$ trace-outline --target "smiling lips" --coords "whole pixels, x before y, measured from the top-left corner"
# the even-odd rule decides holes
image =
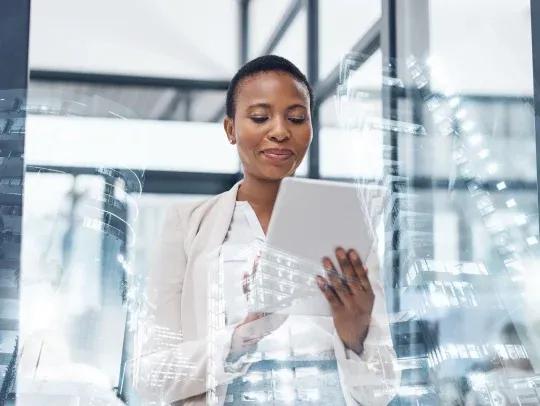
[[[267,158],[273,161],[284,161],[288,159],[293,155],[293,151],[286,149],[282,149],[275,148],[271,149],[267,149],[262,151],[262,154]]]

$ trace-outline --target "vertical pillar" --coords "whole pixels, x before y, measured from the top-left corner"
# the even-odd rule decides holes
[[[307,73],[308,79],[312,87],[315,88],[319,80],[319,0],[306,0],[307,16]],[[313,136],[309,151],[308,174],[309,178],[320,178],[319,160],[320,156],[319,137],[320,126],[319,119],[320,106],[318,102],[313,107],[312,118]]]
[[[4,0],[2,4],[0,14],[0,74],[0,274],[9,281],[8,286],[0,288],[0,307],[9,306],[14,307],[12,314],[18,314],[19,285],[20,275],[20,258],[22,231],[22,220],[24,165],[23,161],[26,109],[26,93],[28,78],[28,59],[30,0]],[[18,330],[18,317],[0,318],[0,333],[7,338],[8,345],[3,346],[0,353],[0,405],[14,403]]]
[[[539,161],[540,153],[540,2],[537,0],[531,0],[531,18],[532,40],[533,71],[534,85],[534,99],[535,121],[536,145],[537,180],[537,185],[540,178],[540,159]],[[540,210],[540,188],[537,187],[538,195],[538,206]]]
[[[239,0],[239,18],[240,22],[239,27],[239,65],[241,66],[247,62],[249,57],[249,6],[250,0]]]
[[[413,58],[418,62],[418,66],[424,66],[429,54],[429,0],[420,0],[412,2],[402,2],[395,0],[382,0],[382,17],[381,48],[383,56],[383,73],[388,79],[383,82],[383,118],[392,122],[402,121],[411,122],[423,126],[428,126],[428,118],[424,113],[423,95],[429,91],[429,84],[425,85],[421,90],[417,88],[407,65],[408,58]],[[413,182],[405,182],[404,178],[412,181],[423,172],[425,176],[432,177],[430,148],[423,148],[423,144],[432,145],[427,137],[419,134],[406,134],[400,132],[399,126],[393,126],[386,134],[385,145],[390,148],[390,154],[386,169],[390,188],[394,195],[398,192],[406,192]],[[389,282],[394,289],[398,288],[408,265],[407,256],[407,238],[399,226],[403,216],[403,203],[406,203],[407,211],[421,211],[432,210],[432,190],[428,188],[429,202],[423,199],[421,208],[413,201],[402,201],[393,196],[387,232],[387,273],[390,277]],[[395,294],[391,305],[394,311],[400,311],[399,296]],[[420,255],[428,257],[432,256],[431,250],[424,243]],[[423,229],[415,231],[432,232],[432,226],[422,225]]]
[[[388,130],[385,135],[384,144],[390,147],[390,155],[389,164],[385,165],[385,174],[390,180],[389,184],[392,195],[390,204],[385,233],[386,237],[385,261],[384,265],[386,269],[385,274],[388,278],[387,283],[391,288],[387,296],[389,308],[394,312],[399,311],[400,306],[398,293],[400,270],[400,229],[393,224],[399,224],[400,201],[394,198],[399,187],[396,177],[400,175],[397,167],[398,157],[398,130]],[[381,46],[383,69],[382,74],[391,80],[384,83],[389,83],[398,76],[397,55],[397,37],[396,0],[382,0],[381,39]],[[383,84],[382,92],[383,100],[383,119],[395,121],[398,119],[398,95],[395,87],[387,84]]]

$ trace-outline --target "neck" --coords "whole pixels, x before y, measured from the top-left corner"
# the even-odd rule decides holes
[[[237,200],[244,200],[250,203],[254,209],[259,210],[262,212],[271,213],[274,205],[281,180],[266,180],[257,178],[247,174],[245,174],[244,179],[240,185],[237,196]]]

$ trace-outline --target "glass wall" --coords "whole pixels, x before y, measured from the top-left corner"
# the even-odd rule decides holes
[[[306,404],[486,405],[539,403],[540,329],[536,289],[539,248],[530,1],[458,0],[378,1],[318,0],[314,9],[301,1],[226,1],[109,3],[101,1],[77,6],[66,0],[35,0],[31,16],[30,79],[26,126],[22,271],[0,272],[0,373],[11,377],[11,397],[21,405],[96,404],[160,405],[186,401],[192,404]],[[303,71],[319,70],[315,84],[315,171],[306,158],[295,174],[386,192],[373,228],[377,245],[371,264],[378,269],[377,316],[365,351],[358,355],[337,344],[332,317],[315,321],[301,314],[286,322],[271,319],[269,336],[243,358],[227,365],[225,381],[212,369],[221,356],[214,346],[239,323],[220,320],[227,302],[245,298],[242,284],[226,290],[224,283],[253,262],[251,249],[232,255],[208,282],[209,297],[194,294],[184,309],[200,304],[215,306],[191,324],[200,329],[160,329],[150,318],[155,298],[148,287],[156,252],[171,242],[161,233],[170,223],[169,210],[226,191],[243,176],[237,150],[227,142],[223,128],[225,92],[244,45],[251,59],[266,49],[273,34],[280,38],[270,52],[289,58]],[[277,256],[267,260],[280,270],[277,287],[293,273]],[[318,59],[307,45],[313,20],[318,24]],[[183,280],[164,279],[168,292],[182,291]],[[312,281],[301,283],[291,278],[291,289],[315,289]],[[11,293],[20,287],[20,303],[1,293]],[[242,4],[247,4],[247,27],[242,27]],[[14,179],[1,178],[4,188],[13,187]],[[190,378],[195,372],[203,377],[203,386]],[[2,210],[6,223],[12,214]]]

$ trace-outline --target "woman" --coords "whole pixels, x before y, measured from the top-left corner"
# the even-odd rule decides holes
[[[393,367],[395,359],[384,309],[383,291],[363,265],[356,252],[341,247],[321,260],[328,276],[317,277],[317,284],[332,308],[332,318],[312,317],[308,321],[292,316],[287,320],[277,315],[250,313],[246,310],[244,294],[249,295],[245,270],[253,264],[249,249],[257,240],[263,243],[281,179],[294,174],[305,155],[312,138],[311,110],[313,105],[312,91],[304,75],[290,62],[283,58],[271,55],[258,58],[244,65],[232,79],[227,95],[224,126],[229,142],[237,147],[245,177],[228,191],[201,202],[174,207],[167,218],[158,256],[148,280],[148,316],[139,336],[143,344],[131,371],[136,389],[154,400],[174,404],[234,403],[243,398],[238,384],[249,371],[257,369],[257,359],[252,356],[261,348],[277,348],[268,344],[276,336],[289,338],[287,348],[306,349],[307,343],[321,353],[333,352],[341,389],[332,404],[385,404],[392,398],[398,377]],[[315,404],[329,404],[321,398],[326,392],[311,398]],[[302,333],[292,337],[290,332],[302,325]],[[270,403],[270,397],[259,401]],[[337,267],[332,258],[333,254],[337,259]]]

